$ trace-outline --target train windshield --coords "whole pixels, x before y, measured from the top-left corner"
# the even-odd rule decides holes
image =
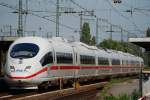
[[[31,43],[22,43],[14,45],[10,53],[10,56],[13,58],[31,58],[37,55],[38,51],[39,51],[39,47],[35,44]]]

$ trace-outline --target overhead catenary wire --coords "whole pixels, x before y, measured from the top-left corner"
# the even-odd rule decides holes
[[[144,12],[145,11],[150,11],[150,9],[144,9],[136,8],[132,8],[135,10],[145,15],[145,16],[150,17],[150,15]]]
[[[54,20],[50,19],[49,18],[43,17],[39,15],[34,13],[32,13],[32,10],[30,10],[28,9],[28,14],[30,14],[40,18],[44,19],[52,22],[51,22],[56,23]],[[12,9],[19,10],[16,7],[14,7],[2,2],[0,3],[1,6],[4,6]],[[77,29],[74,28],[63,24],[61,22],[60,25],[67,28],[76,31]],[[82,7],[80,5],[74,2],[73,0],[74,4],[78,5],[81,8],[85,10],[88,10],[86,8]],[[104,20],[102,19],[102,21],[107,22],[108,24],[112,24],[106,20]],[[23,9],[23,12],[26,12],[26,10]],[[100,18],[101,19],[101,18]]]
[[[125,31],[129,33],[130,33],[130,32],[117,25],[115,25],[108,21],[107,19],[101,18],[96,15],[95,16],[102,21],[107,23],[108,24],[112,25],[113,26],[118,26],[116,27],[121,28]],[[80,8],[86,11],[87,11],[87,8],[82,7],[81,5],[72,0],[70,0],[71,2]]]
[[[78,30],[74,28],[64,24],[60,23],[59,22],[60,25],[75,31]],[[47,11],[38,11],[28,10],[32,12],[38,12],[36,13],[41,12],[45,13],[46,12],[51,13],[55,13],[57,12]],[[56,6],[58,5],[51,0],[48,1],[53,5]],[[56,22],[55,20],[55,22],[52,20],[45,17],[41,17],[43,18],[50,21],[50,20],[54,22],[55,24]],[[61,14],[65,12],[62,11],[61,13],[59,10],[59,14],[60,12]],[[39,17],[41,16],[36,16]],[[56,16],[55,14],[54,16]],[[76,17],[75,15],[74,17]]]
[[[141,12],[139,13],[143,14],[148,17],[150,17],[150,15],[144,12],[144,11],[148,11],[149,13],[150,9],[145,9],[139,8],[135,7],[137,8],[130,6],[132,5],[130,5],[125,1],[123,2],[127,4],[121,4],[125,7],[127,7],[127,6],[131,8],[132,9],[128,11],[132,13],[133,12],[139,11],[137,12]],[[127,11],[126,10],[126,12],[127,12]]]
[[[112,29],[112,27],[116,27],[120,29],[121,31],[119,32],[123,33],[123,31],[129,33],[127,34],[132,34],[132,33],[124,29],[120,26],[119,25],[115,25],[110,22],[106,19],[98,17],[97,15],[93,15],[96,16],[94,17],[110,25],[111,29],[110,27],[110,31],[114,31]],[[72,0],[70,0],[71,2],[80,8],[86,11],[88,11],[87,8],[82,7],[81,5]],[[96,27],[101,27],[99,25]],[[112,34],[112,33],[111,32],[111,34]],[[112,36],[111,35],[111,37],[112,37]],[[98,37],[97,36],[97,38],[98,38]]]
[[[83,7],[79,4],[72,0],[70,0],[71,2],[80,8],[84,10],[84,11],[81,11],[84,12],[85,11],[86,12],[87,12],[93,16],[96,17],[96,14],[95,16],[93,12],[95,11],[91,10],[91,11],[86,8]],[[92,15],[92,13],[93,13],[93,14]]]
[[[145,15],[146,16],[150,18],[150,15],[142,11],[139,11],[140,13]]]
[[[55,3],[51,0],[48,1],[50,2],[54,5],[56,6],[56,3]]]
[[[71,2],[80,8],[86,11],[87,11],[89,10],[85,8],[80,5],[74,1],[72,0],[70,0]]]
[[[43,17],[37,14],[33,13],[32,14],[32,10],[28,10],[28,14],[34,15],[34,16],[45,19],[52,22],[57,23],[53,20],[49,19],[45,17]],[[5,3],[1,2],[0,5],[3,6],[13,9],[18,10],[17,8],[9,5]],[[60,25],[61,25],[72,30],[76,31],[76,29],[66,25],[60,23]],[[71,0],[74,4],[79,5],[77,6],[81,8],[85,10],[88,10],[75,2]],[[110,21],[109,23],[107,19],[100,18],[98,18],[103,20],[101,21],[107,22],[105,23],[111,24]],[[27,11],[23,9],[23,12],[25,12]]]
[[[123,1],[125,2],[121,4],[125,7],[130,7],[131,9],[124,11],[126,12],[130,12],[131,13],[131,17],[134,12],[138,12],[145,16],[147,16],[149,19],[150,15],[146,13],[146,11],[149,12],[150,10],[150,9],[145,8],[147,9],[144,8],[146,7],[143,8],[139,7],[141,8],[137,7],[134,7],[129,4],[125,1]],[[138,34],[145,33],[145,31],[141,31],[141,33],[135,33]],[[123,4],[126,3],[126,5]]]
[[[39,14],[33,13],[34,11],[28,9],[28,14],[34,15],[33,16],[39,17],[39,18],[45,19],[45,20],[51,21],[51,22],[56,23],[56,21],[52,20],[53,19],[47,18],[47,17],[44,17],[40,15]],[[82,7],[81,5],[75,2],[74,0],[71,0],[71,2],[73,2],[73,4],[74,4],[80,8],[84,10],[87,11],[87,8]],[[74,31],[78,30],[77,29],[61,23],[60,24],[62,27],[65,27]],[[108,22],[108,20],[106,21],[106,20],[101,20],[107,23],[108,24],[112,25],[112,26],[117,26],[111,23],[111,22]],[[3,7],[5,5],[5,6],[9,4],[5,4],[3,3]],[[12,8],[16,9],[16,7],[10,6]],[[26,12],[26,10],[23,9],[23,12]],[[127,30],[123,29],[124,31],[129,32],[129,31],[127,31]],[[99,18],[98,16],[96,16],[97,18],[101,19],[101,18]],[[118,28],[120,28],[118,24]],[[55,3],[54,4],[56,5]],[[122,27],[121,27],[122,28]]]
[[[125,29],[122,28],[120,25],[115,25],[108,21],[108,19],[105,19],[105,18],[100,18],[100,17],[98,17],[97,15],[95,15],[97,19],[101,20],[102,22],[104,22],[110,25],[111,27],[116,27],[116,28],[119,28],[120,30],[122,30],[122,33],[124,33],[127,32],[127,34],[134,34],[128,31]],[[75,1],[72,2],[79,7],[84,10],[88,10],[77,3]],[[98,27],[102,27],[98,25]],[[111,28],[112,29],[112,28]],[[112,31],[112,30],[111,30]],[[124,32],[123,32],[124,31]]]
[[[32,12],[27,11],[29,12],[27,13],[37,17],[44,19],[51,22],[55,23],[57,22],[53,20],[45,17],[43,17],[39,15]],[[0,2],[1,7],[2,6],[6,6],[5,7],[13,9],[18,11],[20,9],[18,9],[15,7],[14,7],[2,2]],[[70,26],[60,23],[59,23],[61,26],[67,28],[71,30],[75,31],[78,30]],[[22,8],[23,12],[27,12],[25,11],[27,10],[23,9]]]
[[[143,31],[139,29],[139,28],[135,23],[134,21],[125,16],[121,13],[111,4],[109,0],[105,0],[112,8],[114,11],[125,19],[127,20],[134,25],[134,26],[140,33],[141,31],[143,35]]]

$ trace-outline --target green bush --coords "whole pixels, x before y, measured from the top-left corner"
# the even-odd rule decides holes
[[[111,96],[113,95],[109,96],[107,96],[103,99],[106,100],[130,100],[130,96],[129,96],[126,94],[122,94],[118,96]]]
[[[121,94],[117,96],[109,95],[105,95],[105,96],[104,98],[103,96],[104,100],[138,100],[139,96],[139,92],[135,90],[134,90],[131,95],[123,94]]]
[[[140,96],[140,92],[136,90],[135,89],[132,93],[131,98],[131,100],[138,100],[138,99]]]

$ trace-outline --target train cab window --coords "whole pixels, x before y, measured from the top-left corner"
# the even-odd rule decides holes
[[[37,55],[38,51],[39,51],[39,47],[35,44],[31,43],[21,43],[17,44],[13,46],[11,51],[10,52],[10,56],[13,58],[31,58]]]
[[[71,53],[66,53],[58,52],[56,53],[57,63],[60,64],[73,64],[73,57]]]
[[[120,65],[120,60],[118,59],[112,59],[112,65]]]
[[[80,63],[83,64],[95,64],[95,57],[93,56],[84,55],[80,55]]]
[[[98,64],[101,65],[109,65],[109,62],[108,58],[100,57],[98,57]]]
[[[48,64],[49,64],[53,63],[53,59],[52,52],[48,52],[50,53],[45,54],[41,60],[40,61],[41,65],[44,66]]]

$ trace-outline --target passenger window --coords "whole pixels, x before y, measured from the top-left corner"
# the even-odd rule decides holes
[[[120,65],[120,60],[118,59],[112,59],[112,65]]]
[[[109,62],[108,58],[100,57],[98,57],[98,64],[101,65],[109,65]]]
[[[73,58],[71,53],[67,53],[57,52],[56,55],[57,59],[57,63],[60,64],[73,64]]]
[[[49,64],[53,63],[53,59],[52,52],[48,52],[50,53],[45,54],[45,56],[43,56],[43,57],[40,61],[41,65],[44,66],[48,64]]]
[[[93,56],[84,55],[80,55],[80,63],[83,64],[95,64],[95,57]]]

